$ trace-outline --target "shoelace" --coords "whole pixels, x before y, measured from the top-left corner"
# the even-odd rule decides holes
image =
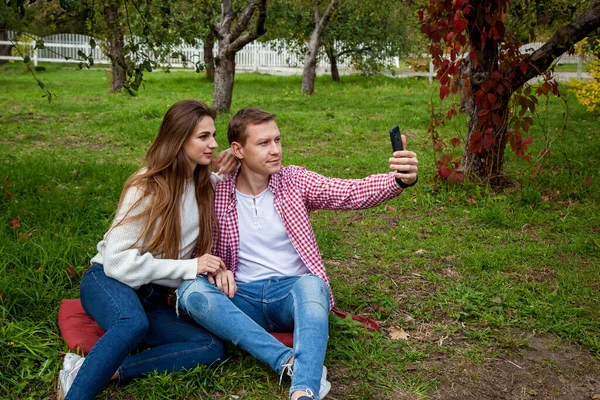
[[[282,371],[280,375],[279,384],[280,385],[281,385],[284,373],[288,373],[286,374],[291,378],[293,375],[292,363],[288,363],[286,364],[285,364]]]

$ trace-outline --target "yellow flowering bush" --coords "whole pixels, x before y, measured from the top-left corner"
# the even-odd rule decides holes
[[[574,91],[579,102],[587,108],[587,110],[595,114],[600,114],[600,59],[597,54],[598,49],[600,49],[600,41],[598,39],[595,53],[592,62],[588,64],[590,74],[593,78],[593,80],[588,82],[578,81],[573,81]]]

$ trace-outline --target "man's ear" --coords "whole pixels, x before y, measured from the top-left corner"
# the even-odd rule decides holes
[[[232,142],[230,146],[234,156],[240,160],[244,158],[243,155],[243,149],[242,145],[238,142],[234,142],[236,141]]]

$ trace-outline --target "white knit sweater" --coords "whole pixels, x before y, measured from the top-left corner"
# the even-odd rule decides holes
[[[181,202],[181,238],[179,254],[179,260],[157,258],[148,252],[144,253],[140,252],[144,239],[137,241],[145,225],[145,221],[139,220],[132,222],[128,220],[116,226],[116,222],[121,220],[134,203],[139,199],[140,191],[136,188],[131,188],[127,191],[122,205],[117,212],[113,224],[102,240],[97,245],[98,254],[92,258],[91,263],[102,264],[106,275],[136,289],[147,283],[154,283],[170,287],[177,287],[182,279],[194,279],[197,274],[197,258],[190,259],[199,235],[199,222],[198,207],[195,196],[195,186],[192,182],[186,186]],[[140,213],[148,204],[147,198],[129,212],[129,217]]]

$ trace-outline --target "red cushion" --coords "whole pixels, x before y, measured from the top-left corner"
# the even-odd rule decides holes
[[[64,299],[60,305],[58,313],[58,323],[61,334],[65,340],[69,349],[76,352],[82,352],[86,355],[105,332],[90,316],[86,314],[81,304],[80,299]],[[285,345],[289,347],[293,347],[293,333],[272,333],[272,335]]]
[[[272,335],[283,344],[288,347],[293,348],[293,333],[286,332],[284,333],[276,333],[272,332],[271,335]]]
[[[64,299],[61,303],[58,312],[58,323],[61,334],[65,340],[69,349],[77,352],[82,351],[85,355],[91,350],[94,345],[105,332],[90,316],[86,314],[79,299]]]

